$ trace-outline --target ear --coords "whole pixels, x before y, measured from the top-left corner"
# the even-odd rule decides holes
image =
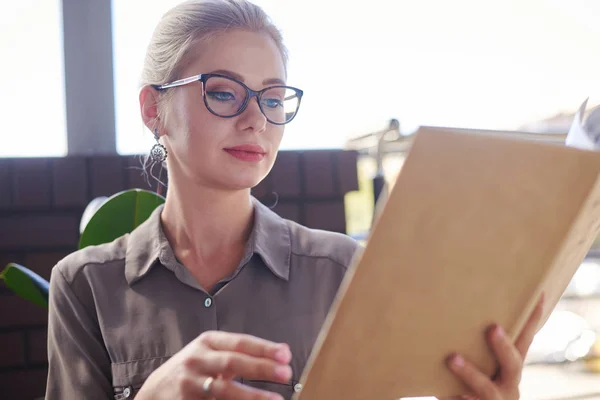
[[[140,90],[139,96],[140,110],[143,122],[152,133],[157,128],[162,131],[158,114],[158,103],[159,95],[158,91],[148,84]]]

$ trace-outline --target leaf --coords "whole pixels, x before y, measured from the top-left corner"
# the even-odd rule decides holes
[[[48,303],[49,283],[43,278],[34,272],[23,266],[10,262],[2,272],[0,276],[5,282],[8,288],[18,295],[38,305],[48,308]]]
[[[146,220],[158,206],[164,203],[165,198],[155,193],[141,189],[131,189],[116,194],[104,201],[100,207],[94,214],[87,223],[80,238],[79,247],[81,249],[91,245],[97,245],[111,242],[123,235],[131,232]]]
[[[80,222],[80,226],[79,231],[80,235],[83,233],[89,221],[97,211],[109,198],[105,196],[101,196],[94,199],[87,205],[82,215]]]

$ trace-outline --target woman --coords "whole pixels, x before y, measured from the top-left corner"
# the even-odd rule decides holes
[[[146,56],[139,99],[142,119],[158,140],[151,153],[154,161],[168,166],[169,188],[166,201],[140,228],[112,243],[79,251],[62,260],[52,271],[49,325],[49,373],[46,399],[200,399],[288,399],[301,388],[298,382],[319,330],[358,244],[344,235],[312,230],[282,219],[251,197],[250,190],[269,173],[277,154],[285,125],[295,117],[303,91],[286,85],[286,53],[280,34],[260,8],[244,0],[199,0],[178,5],[162,18],[153,36]],[[517,399],[518,384],[524,356],[533,336],[540,312],[539,307],[515,346],[496,327],[489,338],[502,368],[494,382],[456,355],[448,365],[483,399]]]

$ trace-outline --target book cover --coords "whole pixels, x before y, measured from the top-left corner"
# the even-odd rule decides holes
[[[493,136],[477,133],[425,127],[419,130],[398,178],[381,208],[367,245],[350,268],[315,345],[302,379],[303,389],[295,398],[301,400],[391,400],[403,397],[458,395],[467,391],[447,367],[444,359],[453,352],[459,352],[491,376],[498,366],[485,340],[486,329],[493,323],[499,323],[515,339],[543,291],[546,295],[544,323],[585,256],[600,229],[600,153],[553,144]]]

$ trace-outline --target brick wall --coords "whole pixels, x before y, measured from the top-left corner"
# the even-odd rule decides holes
[[[29,159],[0,159],[0,269],[10,262],[22,263],[48,280],[51,269],[58,260],[77,248],[79,221],[85,206],[95,197],[109,195],[128,188],[156,189],[156,185],[149,187],[140,174],[138,157],[103,156],[99,157],[80,157]],[[270,175],[252,193],[265,204],[273,204],[277,197],[277,204],[273,209],[282,216],[312,227],[341,232],[345,232],[344,194],[358,189],[357,174],[357,156],[355,152],[331,150],[312,150],[308,151],[281,151]],[[0,282],[0,398],[32,400],[43,396],[47,371],[46,338],[47,315],[43,309],[13,295]]]

